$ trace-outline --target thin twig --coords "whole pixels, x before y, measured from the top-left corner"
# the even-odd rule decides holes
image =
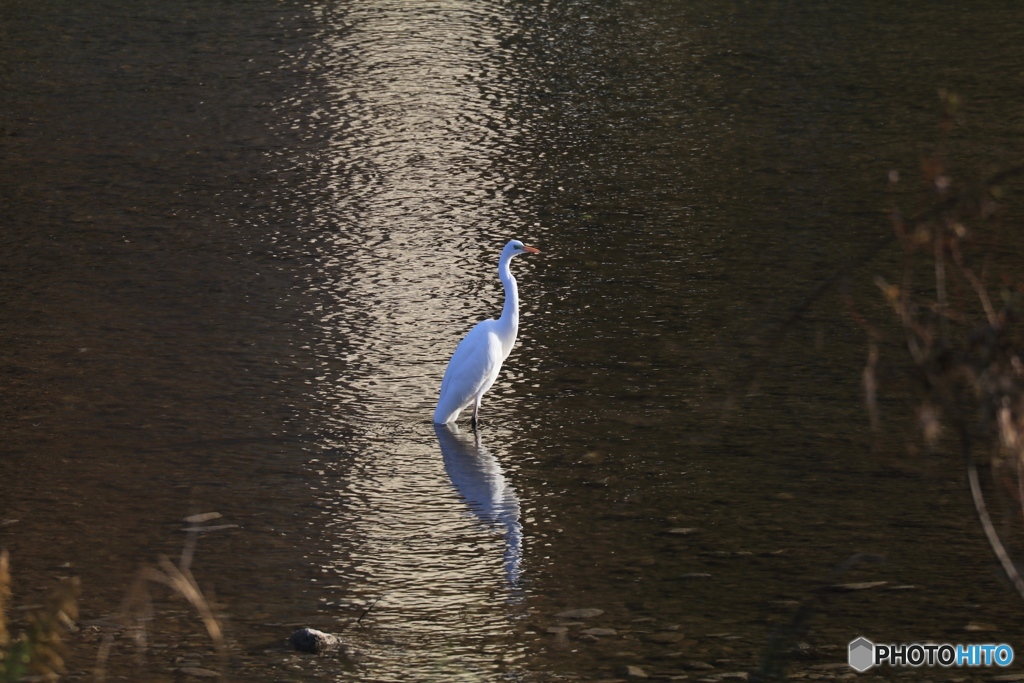
[[[1006,551],[990,519],[978,479],[976,466],[968,451],[967,455],[968,469],[968,476],[972,495],[979,518],[991,547],[999,560],[1006,574],[1014,585],[1018,593],[1024,598],[1024,582],[1011,558]]]
[[[367,616],[380,600],[381,600],[388,594],[386,593],[380,596],[371,603],[369,607],[366,608],[357,620],[356,623],[357,627],[359,625],[365,616]]]
[[[953,251],[954,260],[961,272],[971,285],[977,295],[984,310],[990,326],[996,329],[999,325],[999,321],[985,287],[973,271],[965,266],[961,255],[958,248]]]
[[[1019,444],[1017,445],[1015,456],[1017,475],[1017,489],[1018,503],[1021,507],[1022,514],[1024,514],[1024,452],[1022,452]]]
[[[862,379],[866,405],[869,415],[872,432],[876,434],[880,431],[881,422],[877,398],[877,379],[879,356],[879,349],[875,339],[870,339],[869,344],[869,350],[868,359],[862,374]]]
[[[941,222],[937,228],[938,232],[934,238],[934,250],[937,309],[942,335],[943,344],[948,344],[949,338],[949,326],[946,318],[947,304],[946,278],[943,228]]]

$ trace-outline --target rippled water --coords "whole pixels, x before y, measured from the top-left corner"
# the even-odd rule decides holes
[[[316,197],[305,228],[317,234],[308,240],[315,263],[306,277],[318,301],[314,350],[320,363],[315,392],[320,404],[320,466],[333,477],[314,486],[326,505],[324,542],[335,551],[325,558],[324,570],[338,586],[327,605],[352,600],[374,605],[374,637],[364,642],[377,658],[376,676],[397,676],[410,670],[436,680],[522,668],[523,646],[509,646],[508,633],[525,612],[520,603],[521,503],[501,471],[516,464],[508,448],[514,405],[501,399],[515,384],[535,383],[524,370],[514,371],[484,410],[489,426],[479,445],[443,431],[436,434],[429,421],[444,365],[458,340],[477,319],[500,312],[501,292],[496,276],[496,252],[511,233],[532,241],[543,233],[527,198],[536,190],[520,174],[523,157],[532,157],[533,127],[517,115],[527,83],[511,39],[524,30],[518,17],[504,5],[473,2],[417,7],[400,3],[322,9],[321,45],[307,96],[323,103],[309,113],[325,127],[329,141],[303,184],[287,188],[299,204]],[[535,264],[519,263],[516,270],[526,281]],[[534,314],[527,303],[523,321]],[[534,515],[535,503],[521,512]]]
[[[4,451],[0,460],[0,545],[11,549],[20,604],[36,602],[55,576],[82,577],[84,631],[73,641],[72,672],[82,677],[138,563],[179,552],[181,517],[214,509],[238,527],[204,536],[196,553],[195,575],[216,593],[230,638],[230,673],[243,680],[601,680],[634,664],[663,679],[750,670],[758,665],[772,629],[857,551],[886,555],[887,563],[857,565],[841,581],[884,581],[913,589],[836,595],[812,621],[796,669],[842,661],[851,638],[964,640],[968,623],[988,625],[1010,643],[1023,624],[976,524],[955,462],[905,457],[898,442],[871,456],[858,386],[866,342],[836,296],[822,300],[769,359],[762,341],[809,291],[889,230],[880,211],[890,168],[913,177],[921,150],[935,139],[937,87],[963,94],[965,126],[953,139],[966,174],[1020,158],[1020,105],[1006,81],[1024,70],[1019,14],[1006,7],[813,7],[790,3],[565,2],[133,3],[105,2],[0,5],[0,221]],[[445,362],[471,325],[502,310],[496,255],[511,236],[543,251],[513,263],[523,303],[519,343],[484,403],[479,434],[433,426],[430,420]],[[190,650],[218,666],[183,606],[162,606],[146,673],[132,672],[130,647],[115,649],[112,671],[163,681]],[[352,658],[291,655],[282,641],[299,625],[343,634]],[[855,274],[848,290],[871,311],[870,271]],[[553,616],[574,607],[604,610],[581,623]]]

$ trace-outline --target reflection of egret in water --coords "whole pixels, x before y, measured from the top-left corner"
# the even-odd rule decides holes
[[[511,587],[518,587],[521,572],[522,538],[522,529],[520,521],[520,501],[515,491],[506,480],[499,462],[482,444],[478,432],[471,434],[461,433],[455,424],[434,424],[435,432],[442,452],[445,468],[452,482],[472,511],[485,525],[502,533],[505,538],[504,568]]]

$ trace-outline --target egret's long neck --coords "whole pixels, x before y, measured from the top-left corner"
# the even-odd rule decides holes
[[[499,332],[506,355],[510,352],[517,337],[519,321],[519,299],[517,283],[510,270],[511,255],[501,257],[498,268],[498,275],[504,287],[505,295],[505,300],[501,316],[498,320]]]

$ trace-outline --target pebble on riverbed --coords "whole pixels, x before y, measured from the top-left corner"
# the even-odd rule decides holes
[[[577,609],[565,611],[555,614],[555,617],[559,619],[586,619],[596,617],[605,614],[603,610],[592,608],[583,608],[581,609]]]
[[[587,635],[597,637],[608,637],[617,635],[617,630],[610,628],[588,628],[590,629],[585,629],[580,632],[583,635]]]
[[[681,667],[688,670],[701,671],[713,670],[715,667],[707,662],[699,661],[681,662]]]
[[[863,582],[839,584],[831,586],[832,590],[843,591],[855,591],[866,590],[887,585],[888,581],[872,581],[868,582]]]
[[[180,674],[196,678],[202,678],[209,679],[221,677],[221,673],[216,671],[197,667],[182,667],[176,670]]]
[[[649,677],[645,670],[638,666],[634,665],[626,665],[620,668],[619,673],[629,679],[647,679]]]

